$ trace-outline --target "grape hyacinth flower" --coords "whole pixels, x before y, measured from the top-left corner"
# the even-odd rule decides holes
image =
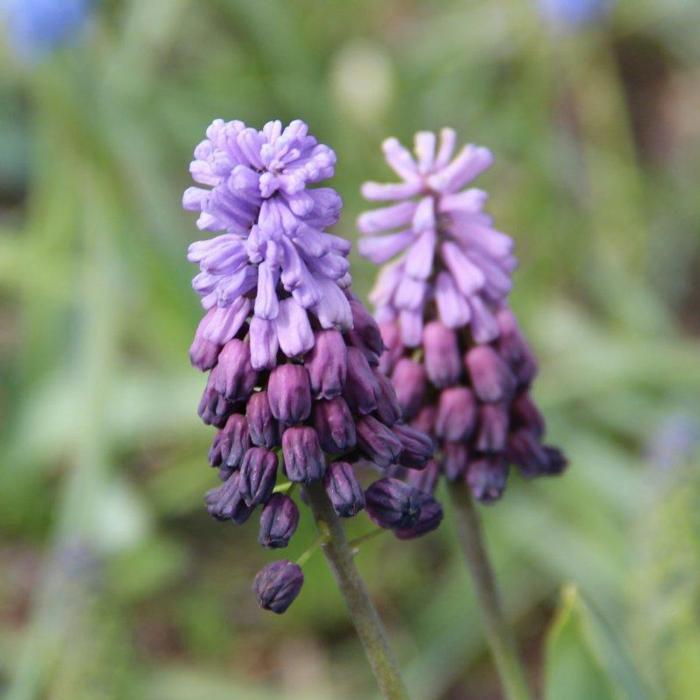
[[[489,149],[468,144],[453,157],[456,138],[454,130],[443,129],[439,139],[431,132],[419,132],[415,138],[415,158],[394,138],[385,141],[383,147],[387,162],[402,181],[396,184],[365,183],[361,191],[367,199],[392,203],[362,214],[357,221],[362,235],[359,252],[376,264],[386,263],[371,294],[387,349],[381,359],[381,367],[392,376],[404,419],[434,438],[442,474],[450,481],[466,480],[476,499],[486,503],[496,501],[503,493],[511,463],[528,477],[561,473],[567,463],[559,450],[542,444],[544,421],[529,393],[537,371],[536,362],[507,303],[516,264],[512,238],[494,228],[492,218],[483,210],[488,194],[468,185],[494,161]]]
[[[335,153],[308,134],[307,124],[296,120],[284,129],[279,121],[269,122],[259,132],[238,121],[215,120],[207,131],[207,138],[197,146],[190,170],[201,187],[188,188],[183,197],[184,208],[199,212],[198,228],[216,233],[213,238],[191,244],[188,257],[201,268],[193,283],[206,311],[189,353],[193,365],[210,374],[198,409],[203,422],[218,428],[208,455],[224,483],[207,494],[207,508],[215,518],[241,524],[261,507],[259,543],[267,548],[285,548],[298,525],[300,512],[290,494],[298,483],[308,495],[320,486],[337,517],[353,517],[365,507],[365,493],[355,468],[363,461],[381,470],[397,465],[415,471],[427,465],[433,453],[430,438],[400,421],[400,406],[390,380],[378,368],[384,346],[378,325],[350,289],[349,242],[325,230],[338,220],[342,200],[332,188],[316,186],[334,173]],[[287,561],[270,564],[257,576],[254,587],[260,606],[281,614],[301,591],[303,576],[298,566]],[[438,526],[442,511],[436,500],[407,485],[416,502],[415,517],[403,528],[390,527],[399,538],[417,537]],[[278,483],[280,467],[289,482]]]

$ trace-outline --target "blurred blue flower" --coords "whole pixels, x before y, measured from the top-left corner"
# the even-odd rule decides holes
[[[70,43],[77,37],[87,20],[93,0],[0,0],[0,14],[9,46],[15,55],[22,61],[31,62],[39,59],[63,45]]]
[[[540,11],[543,17],[552,24],[562,29],[575,29],[588,24],[593,24],[608,14],[614,4],[615,0],[538,0]]]

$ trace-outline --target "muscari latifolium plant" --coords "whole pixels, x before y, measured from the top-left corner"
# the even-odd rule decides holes
[[[217,519],[242,524],[260,509],[259,544],[272,549],[285,548],[297,526],[301,512],[293,497],[294,485],[322,484],[337,516],[352,517],[364,509],[378,526],[390,529],[400,538],[412,538],[436,528],[442,517],[441,507],[430,495],[388,475],[363,488],[357,468],[364,464],[364,477],[398,464],[407,469],[423,469],[432,455],[431,439],[400,421],[400,408],[390,381],[378,368],[384,345],[377,324],[350,289],[349,242],[326,231],[337,221],[343,204],[335,189],[316,185],[334,174],[335,153],[310,135],[305,123],[296,120],[284,128],[279,121],[268,122],[260,132],[238,121],[215,120],[207,130],[207,138],[196,147],[190,171],[198,186],[187,189],[182,200],[185,208],[199,213],[198,228],[215,236],[192,244],[187,257],[201,268],[193,283],[205,310],[189,354],[194,367],[210,372],[198,412],[204,422],[218,428],[208,457],[218,471],[223,484],[206,495],[207,510]],[[284,560],[267,565],[255,578],[254,590],[261,607],[283,613],[298,595],[304,579],[300,564]],[[281,470],[289,481],[277,484]]]

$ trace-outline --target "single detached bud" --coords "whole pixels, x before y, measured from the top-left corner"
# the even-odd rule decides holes
[[[545,420],[527,391],[523,391],[517,394],[510,407],[513,429],[519,429],[521,428],[530,432],[539,440],[543,439],[545,432]]]
[[[384,374],[375,370],[374,375],[377,383],[378,389],[376,396],[376,413],[382,422],[388,425],[394,425],[401,417],[402,413],[394,387],[390,379]]]
[[[439,388],[450,386],[458,382],[462,373],[462,363],[458,343],[457,334],[439,321],[433,321],[426,325],[423,332],[423,345],[425,356],[424,363],[428,377],[433,384]]]
[[[254,445],[270,449],[279,445],[280,443],[279,427],[277,421],[273,417],[266,390],[253,393],[248,402],[246,408],[246,417],[249,429],[250,439]]]
[[[356,443],[356,433],[354,419],[346,402],[342,397],[338,396],[329,400],[317,400],[314,405],[314,424],[322,449],[329,453],[340,453],[352,448]]]
[[[383,478],[373,483],[367,490],[365,494],[367,512],[372,521],[380,527],[393,530],[410,528],[416,525],[418,521],[422,504],[427,496],[411,485],[394,478]]]
[[[477,409],[476,402],[471,391],[465,387],[458,386],[444,389],[440,395],[435,423],[435,434],[440,437],[453,442],[467,439],[473,431],[476,423]]]
[[[469,449],[464,442],[448,442],[443,445],[442,466],[445,477],[450,481],[456,481],[463,477],[466,473],[469,462]]]
[[[222,465],[228,468],[235,468],[239,466],[242,459],[250,444],[248,429],[248,423],[244,415],[236,413],[230,416],[223,428],[218,431],[214,438],[209,454],[209,461],[212,466]]]
[[[222,485],[209,491],[206,495],[205,500],[209,514],[220,521],[231,520],[237,524],[242,524],[249,518],[255,507],[248,506],[243,499],[239,489],[240,473],[235,470]]]
[[[350,304],[353,320],[353,328],[347,332],[347,336],[353,346],[361,350],[370,364],[376,366],[384,350],[384,345],[381,334],[376,322],[361,302],[357,299],[351,299]]]
[[[339,331],[330,329],[316,332],[314,346],[307,356],[305,362],[305,366],[309,373],[311,389],[315,397],[330,399],[341,394],[347,375],[347,350],[345,341]]]
[[[285,612],[298,595],[302,587],[304,580],[303,572],[298,565],[287,560],[280,560],[272,563],[263,568],[255,577],[253,585],[253,591],[261,608],[280,614]]]
[[[427,387],[427,380],[424,367],[418,362],[403,357],[397,362],[392,375],[392,382],[395,388],[399,404],[402,410],[404,419],[409,420],[415,416],[423,404]]]
[[[344,388],[343,395],[351,409],[363,415],[369,414],[377,408],[377,395],[380,390],[375,375],[362,351],[354,347],[348,347],[347,352],[347,380]]]
[[[356,426],[358,444],[369,460],[381,468],[387,467],[397,462],[401,454],[403,447],[400,440],[389,428],[372,416],[365,416],[357,421]]]
[[[221,350],[221,346],[206,339],[197,332],[189,351],[190,360],[192,365],[202,371],[207,371],[212,369],[217,363],[218,357]]]
[[[202,420],[207,425],[212,425],[219,428],[224,426],[228,418],[234,412],[234,404],[226,400],[217,390],[214,385],[216,381],[217,366],[210,373],[208,381],[198,407],[198,414]]]
[[[509,417],[507,408],[501,404],[480,404],[478,412],[478,427],[476,439],[476,446],[479,451],[484,452],[498,452],[505,449],[508,437],[509,421]]]
[[[406,478],[407,482],[413,486],[418,490],[429,495],[433,494],[436,488],[440,474],[440,467],[436,460],[430,460],[424,469],[420,470],[408,470]]]
[[[312,427],[304,426],[295,426],[285,430],[282,440],[285,473],[290,480],[294,482],[310,483],[323,477],[325,469],[325,461],[316,431]]]
[[[276,367],[270,374],[267,391],[272,415],[282,423],[291,424],[303,422],[309,417],[311,410],[311,397],[308,371],[301,365],[288,363]]]
[[[418,430],[427,434],[432,434],[434,430],[436,417],[437,417],[437,410],[435,406],[428,404],[422,408],[411,422],[411,426]]]
[[[297,528],[300,517],[298,508],[293,500],[289,496],[278,493],[271,496],[262,511],[260,519],[260,530],[258,540],[262,546],[270,548],[282,548],[287,546],[289,541]]]
[[[365,496],[361,486],[356,477],[352,465],[346,462],[334,462],[329,465],[324,478],[325,489],[336,513],[341,517],[353,517],[365,507]]]
[[[422,469],[433,456],[434,448],[433,442],[429,436],[424,433],[404,424],[397,424],[393,426],[392,431],[399,439],[403,448],[399,460],[399,464],[410,469]]]
[[[248,344],[238,339],[233,339],[225,344],[219,356],[216,368],[216,388],[223,397],[232,402],[243,401],[247,399],[252,392],[257,380],[257,373],[253,368],[250,361],[250,350]]]
[[[470,463],[467,474],[467,482],[475,498],[479,501],[485,503],[492,503],[500,498],[505,488],[508,474],[508,467],[500,456],[481,458]]]
[[[242,461],[240,469],[240,478],[239,487],[241,494],[247,505],[254,506],[267,501],[270,497],[275,487],[278,462],[277,454],[261,447],[252,447],[247,452]]]
[[[412,527],[395,529],[394,533],[396,537],[403,540],[416,538],[424,535],[436,529],[440,524],[443,518],[443,511],[441,505],[432,497],[426,495],[421,505],[420,512],[417,521]]]
[[[398,324],[391,322],[379,324],[380,331],[385,348],[384,353],[380,356],[379,368],[381,372],[387,375],[391,375],[396,364],[401,357],[404,349],[401,337],[401,332]]]
[[[489,346],[483,345],[472,348],[465,356],[465,364],[469,372],[472,385],[476,394],[481,401],[494,403],[510,401],[516,386],[516,381],[514,376],[506,363],[496,350]]]

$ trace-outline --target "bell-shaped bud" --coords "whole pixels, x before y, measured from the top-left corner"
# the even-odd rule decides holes
[[[404,424],[397,424],[393,426],[392,431],[399,439],[402,446],[402,450],[399,460],[399,464],[404,467],[411,469],[422,469],[433,456],[434,446],[432,439],[424,433]]]
[[[244,523],[250,516],[254,508],[246,504],[240,492],[239,486],[240,482],[240,472],[234,471],[222,485],[207,492],[205,500],[209,514],[221,521],[231,520],[238,524]]]
[[[304,581],[303,573],[300,567],[296,564],[286,560],[274,562],[266,566],[256,575],[253,585],[253,589],[260,607],[278,614],[284,613],[299,594]]]
[[[469,449],[464,442],[448,442],[443,445],[442,464],[443,473],[449,481],[456,481],[465,476],[469,462]]]
[[[448,441],[455,442],[467,439],[472,433],[476,424],[477,410],[476,402],[471,391],[465,387],[459,386],[444,389],[440,395],[435,423],[435,434]]]
[[[543,473],[547,475],[559,475],[565,470],[568,465],[568,460],[561,450],[552,446],[545,445],[544,449],[547,456],[547,465]]]
[[[308,371],[301,365],[288,363],[276,367],[270,374],[267,389],[268,399],[273,416],[282,423],[291,424],[303,422],[309,417],[311,410],[311,396]]]
[[[401,454],[403,447],[400,440],[388,427],[372,416],[365,416],[357,421],[356,426],[358,444],[369,460],[379,467],[384,468],[397,462]]]
[[[404,419],[408,420],[414,417],[423,405],[427,387],[427,379],[425,370],[422,364],[407,358],[402,358],[397,362],[392,375],[392,382],[395,388],[399,404],[401,407]]]
[[[393,531],[397,538],[404,540],[420,537],[436,529],[440,524],[443,518],[443,511],[441,505],[433,498],[427,495],[421,504],[419,516],[416,522],[413,526],[406,528],[399,528]]]
[[[340,395],[346,382],[347,370],[347,350],[345,341],[340,331],[332,330],[321,330],[316,332],[314,346],[305,359],[305,366],[309,374],[311,389],[315,397],[329,399]]]
[[[339,453],[344,452],[354,447],[356,443],[356,433],[354,419],[346,402],[342,397],[338,396],[332,399],[316,401],[314,405],[314,424],[322,449],[329,453]]]
[[[404,348],[401,337],[401,333],[399,324],[392,322],[378,324],[385,348],[385,350],[380,357],[379,366],[379,370],[384,374],[390,376],[396,364],[403,354]]]
[[[239,489],[247,505],[254,506],[267,501],[272,494],[276,481],[278,459],[275,453],[261,447],[252,447],[245,453],[240,469],[240,476]]]
[[[425,468],[421,470],[407,470],[406,481],[418,490],[431,496],[436,489],[440,474],[439,464],[434,459],[429,461]]]
[[[365,496],[362,488],[356,477],[353,466],[346,462],[334,462],[329,465],[324,478],[324,484],[326,492],[336,513],[341,517],[353,517],[365,507]]]
[[[246,417],[251,441],[254,445],[270,449],[280,444],[279,426],[272,414],[266,390],[253,393],[248,402],[246,408]]]
[[[236,413],[230,416],[223,428],[218,431],[213,441],[209,454],[209,461],[212,466],[224,466],[232,469],[238,467],[250,444],[247,419],[241,414]]]
[[[351,409],[362,415],[369,414],[377,408],[377,395],[380,389],[375,375],[362,351],[354,347],[347,347],[347,380],[343,391],[343,395]]]
[[[442,388],[456,384],[462,375],[462,364],[456,332],[438,321],[432,321],[425,326],[423,333],[424,363],[428,378],[435,387]]]
[[[521,429],[509,434],[506,454],[509,461],[518,466],[524,477],[535,477],[546,473],[549,465],[549,457],[543,446],[531,432]]]
[[[198,407],[198,414],[203,422],[207,425],[212,425],[219,428],[223,427],[227,420],[234,410],[234,404],[226,400],[218,391],[215,387],[217,367],[216,367],[209,373],[209,378]]]
[[[509,417],[507,408],[501,404],[480,404],[478,411],[478,426],[476,438],[476,449],[482,452],[497,452],[505,449],[508,437],[509,423]]]
[[[475,499],[484,503],[492,503],[500,498],[505,488],[508,474],[508,468],[501,456],[485,456],[470,463],[467,472],[467,482]]]
[[[347,332],[347,336],[351,344],[361,350],[370,364],[376,366],[384,350],[384,345],[379,327],[374,319],[363,304],[357,299],[351,299],[350,303],[353,319],[353,328]]]
[[[206,339],[200,334],[196,333],[192,344],[189,350],[189,356],[192,365],[201,371],[207,371],[212,369],[217,363],[218,357],[223,347]]]
[[[465,356],[465,364],[469,372],[472,386],[477,397],[484,402],[494,403],[510,401],[516,388],[516,380],[508,365],[495,349],[485,344],[471,349]]]
[[[411,528],[417,524],[420,513],[421,507],[427,496],[411,485],[395,478],[383,478],[373,483],[365,492],[367,513],[373,522],[380,527],[393,530]]]
[[[250,349],[247,343],[234,338],[226,343],[219,355],[217,365],[213,372],[216,376],[216,388],[222,396],[231,402],[245,401],[250,395],[257,381],[257,373],[253,368],[250,361]]]
[[[520,330],[514,315],[508,308],[502,308],[497,315],[499,334],[497,345],[500,354],[510,367],[516,378],[519,387],[528,387],[534,379],[537,373],[537,363],[531,350],[524,338]]]
[[[523,391],[517,394],[510,407],[512,426],[514,430],[523,429],[529,431],[539,440],[543,439],[545,432],[545,422],[543,417],[539,410],[527,391]]]
[[[286,495],[279,493],[272,495],[264,507],[260,519],[260,528],[258,540],[262,546],[270,548],[282,548],[287,546],[289,541],[297,528],[300,516],[298,508],[293,499]]]
[[[285,430],[282,440],[285,473],[292,482],[310,483],[323,477],[325,470],[325,460],[316,431],[311,426],[295,426]]]
[[[376,414],[383,423],[390,426],[395,424],[401,418],[402,414],[401,408],[398,402],[395,389],[390,379],[385,375],[379,371],[375,371],[374,376],[376,380],[378,389],[376,395]]]

